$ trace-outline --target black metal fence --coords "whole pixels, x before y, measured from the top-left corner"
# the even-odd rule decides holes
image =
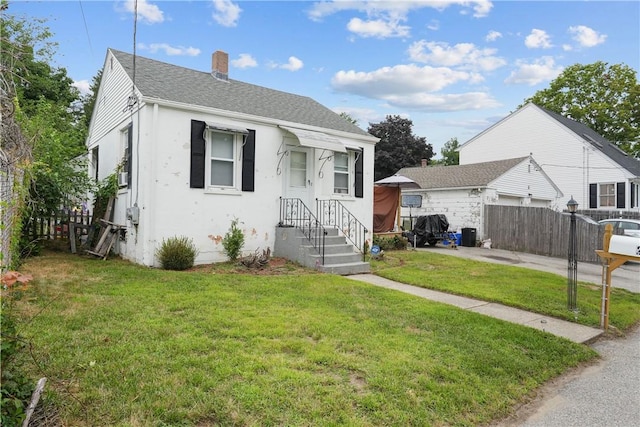
[[[326,227],[332,227],[337,229],[354,245],[356,249],[364,255],[366,251],[365,245],[367,229],[339,200],[324,200],[316,199],[316,214],[321,224]]]

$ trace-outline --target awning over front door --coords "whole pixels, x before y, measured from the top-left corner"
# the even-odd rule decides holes
[[[346,152],[346,148],[339,139],[321,132],[300,129],[282,126],[280,127],[295,135],[299,141],[301,146],[316,148],[326,150],[330,150],[336,152]]]

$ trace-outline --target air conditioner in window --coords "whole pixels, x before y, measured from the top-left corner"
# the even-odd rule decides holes
[[[126,172],[120,172],[118,175],[118,184],[120,187],[127,186],[128,184],[128,173]]]

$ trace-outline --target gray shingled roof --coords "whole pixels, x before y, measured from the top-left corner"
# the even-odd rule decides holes
[[[529,157],[520,157],[511,159],[480,163],[463,165],[442,166],[410,167],[400,169],[397,174],[410,178],[417,182],[422,189],[431,189],[485,187],[490,183]]]
[[[640,160],[636,159],[620,150],[617,146],[587,126],[579,122],[575,121],[543,107],[537,106],[543,111],[579,136],[583,140],[587,141],[596,149],[600,151],[631,173],[635,176],[640,176]]]
[[[142,57],[136,55],[136,71],[135,84],[143,96],[176,102],[214,108],[257,116],[357,134],[371,136],[365,131],[344,119],[334,112],[308,97],[297,95],[250,84],[235,80],[222,81],[213,77],[211,73],[194,70]],[[133,78],[133,55],[113,49],[109,49],[124,68],[132,80]]]

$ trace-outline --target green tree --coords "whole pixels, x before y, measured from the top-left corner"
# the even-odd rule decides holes
[[[357,120],[351,117],[348,113],[344,112],[341,112],[339,115],[346,120],[351,123],[355,125],[357,125]]]
[[[36,215],[46,215],[68,204],[70,199],[84,197],[91,181],[87,178],[87,171],[83,164],[86,151],[84,140],[86,126],[72,106],[79,101],[79,92],[73,85],[64,68],[51,67],[56,47],[50,40],[52,35],[42,20],[19,18],[9,15],[7,3],[2,2],[4,9],[0,19],[2,39],[1,71],[3,84],[14,94],[15,118],[27,143],[26,149],[32,154],[21,166],[27,179],[25,183],[29,188],[22,213],[22,230],[28,229],[29,221]]]
[[[434,154],[432,145],[427,143],[425,137],[417,137],[412,132],[413,121],[395,115],[388,115],[385,121],[369,125],[368,132],[372,135],[381,139],[375,146],[374,169],[375,181],[394,174],[400,169],[404,167],[408,167],[417,166],[421,164],[422,159],[430,160]]]
[[[627,65],[621,64],[610,65],[602,60],[588,65],[576,64],[567,68],[552,82],[548,88],[537,92],[524,102],[530,102],[582,123],[617,145],[620,149],[640,159],[640,85],[637,78],[637,72]]]
[[[458,150],[460,146],[456,136],[447,141],[444,145],[440,151],[443,159],[433,162],[433,165],[441,165],[446,166],[459,164],[459,154]]]
[[[102,71],[101,68],[93,78],[89,89],[89,93],[82,96],[80,102],[81,100],[81,115],[84,126],[87,131],[89,127],[93,111],[97,97],[97,95],[102,76]]]

